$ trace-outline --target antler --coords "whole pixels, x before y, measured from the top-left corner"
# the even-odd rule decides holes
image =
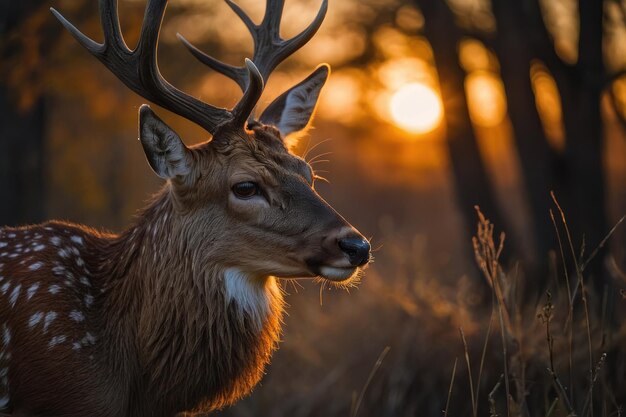
[[[128,49],[120,29],[117,7],[117,0],[99,0],[100,15],[104,36],[104,43],[98,43],[87,37],[53,8],[50,9],[54,15],[82,46],[103,63],[108,69],[137,94],[175,113],[196,123],[213,135],[225,123],[245,121],[254,107],[251,102],[256,103],[263,90],[263,76],[251,61],[246,59],[245,66],[240,68],[246,75],[247,82],[242,99],[231,111],[205,103],[179,90],[164,79],[159,70],[157,62],[157,47],[160,29],[168,0],[148,0],[139,41],[135,50]]]
[[[309,26],[296,36],[288,40],[280,38],[280,24],[285,0],[267,0],[264,18],[259,25],[254,24],[248,15],[235,3],[231,0],[224,0],[244,23],[253,37],[254,45],[253,61],[266,83],[275,67],[309,41],[321,25],[327,11],[328,1],[323,0],[320,8],[315,18]],[[179,38],[192,54],[204,64],[234,80],[244,92],[249,89],[249,75],[245,67],[233,66],[222,62],[204,53],[187,41],[182,35],[178,34]],[[242,104],[243,100],[238,104],[246,107],[252,112],[262,92],[261,90],[256,98],[250,93],[249,102]]]

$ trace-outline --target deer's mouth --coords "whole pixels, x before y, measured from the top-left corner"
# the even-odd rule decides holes
[[[311,260],[307,262],[308,267],[312,274],[324,279],[334,282],[343,282],[353,279],[358,273],[361,267],[355,266],[349,266],[344,264],[336,265],[329,264],[322,262],[316,262]]]
[[[324,266],[320,266],[318,275],[323,278],[331,281],[340,282],[348,280],[354,277],[358,272],[359,267],[342,267]]]

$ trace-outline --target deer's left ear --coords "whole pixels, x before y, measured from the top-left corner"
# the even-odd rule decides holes
[[[183,177],[191,172],[191,162],[192,164],[191,151],[185,145],[175,131],[166,124],[153,112],[149,106],[144,104],[140,107],[139,114],[139,138],[142,144],[147,160],[154,172],[160,177],[164,179],[172,179],[176,177]]]
[[[284,93],[272,102],[265,110],[259,119],[262,123],[275,126],[281,133],[284,137],[292,133],[305,129],[313,115],[319,96],[320,92],[326,81],[330,72],[330,67],[326,64],[322,64],[310,75],[304,80]]]

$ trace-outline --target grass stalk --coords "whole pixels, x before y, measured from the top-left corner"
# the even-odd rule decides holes
[[[469,383],[470,387],[471,400],[472,404],[473,417],[477,417],[476,410],[477,410],[476,399],[474,391],[473,380],[471,369],[470,359],[468,347],[464,332],[462,328],[459,328],[459,330],[463,345],[465,358],[468,372]]]
[[[499,379],[498,381],[490,392],[488,396],[490,415],[490,417],[498,417],[496,407],[495,398],[494,398],[497,390],[498,390],[502,383],[505,374],[501,374]]]
[[[364,398],[365,393],[376,373],[382,364],[384,359],[390,350],[390,346],[386,346],[383,350],[379,356],[372,369],[361,391],[350,415],[351,417],[355,417],[357,414]]]
[[[590,323],[586,289],[585,286],[581,267],[576,257],[572,237],[566,219],[565,214],[558,202],[553,191],[551,193],[552,198],[561,216],[561,220],[565,230],[568,244],[570,249],[577,275],[578,281],[578,285],[580,288],[585,318],[585,323],[587,336],[589,368],[589,375],[590,389],[588,394],[591,398],[590,401],[593,402],[592,379],[593,381],[593,353],[591,337]],[[593,406],[590,409],[590,416],[593,417]]]
[[[564,251],[560,232],[557,225],[552,208],[549,212],[555,230],[564,271],[568,302],[568,314],[566,319],[565,326],[568,342],[568,364],[569,384],[571,387],[574,381],[573,372],[573,300],[567,264]],[[574,403],[573,390],[571,390],[569,399],[570,403]]]
[[[448,392],[445,409],[444,410],[444,417],[447,417],[448,415],[449,408],[452,391],[454,383],[457,366],[458,358],[455,358],[452,374],[449,387]]]

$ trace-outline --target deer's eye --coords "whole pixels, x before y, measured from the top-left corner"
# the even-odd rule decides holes
[[[255,196],[260,194],[260,187],[255,183],[250,181],[241,182],[236,184],[231,188],[236,197],[240,199],[249,199]]]

